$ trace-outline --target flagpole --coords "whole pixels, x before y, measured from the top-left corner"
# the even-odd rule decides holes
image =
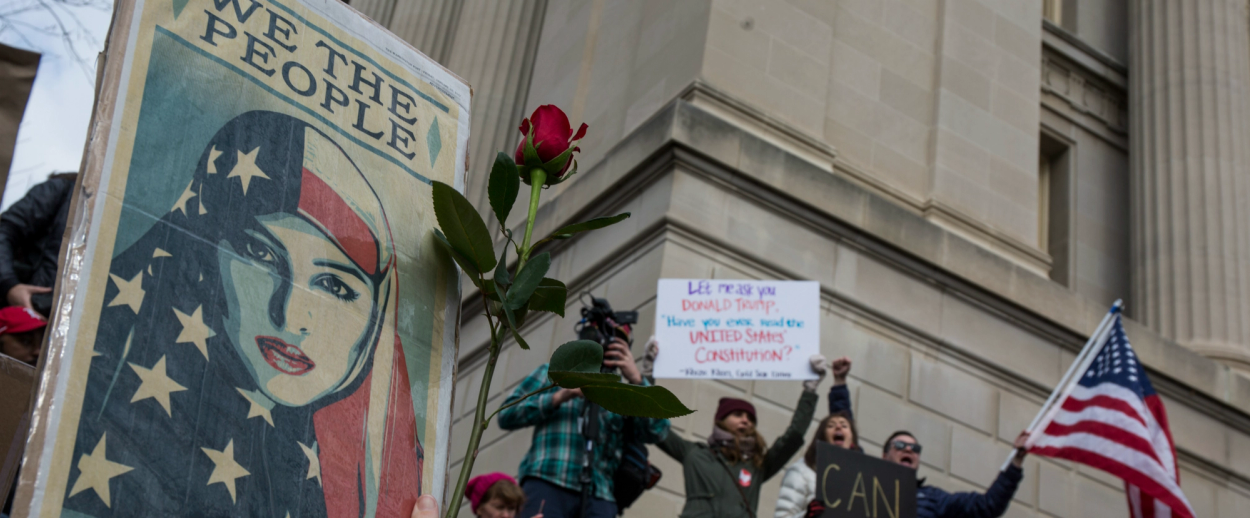
[[[1049,410],[1059,393],[1063,392],[1080,365],[1082,365],[1094,345],[1100,342],[1108,330],[1112,318],[1122,310],[1122,300],[1117,299],[1092,334],[1048,398],[1025,430],[1031,432],[1041,419]],[[1000,471],[1005,470],[1018,451],[1014,447],[1009,454]]]

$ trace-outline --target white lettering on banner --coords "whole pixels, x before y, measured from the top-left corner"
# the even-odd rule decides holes
[[[809,357],[820,352],[819,314],[820,310],[820,283],[813,281],[660,279],[657,287],[656,334],[661,350],[656,362],[654,373],[657,378],[757,379],[803,380],[816,378],[809,366]]]

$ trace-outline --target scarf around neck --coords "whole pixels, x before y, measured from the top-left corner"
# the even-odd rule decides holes
[[[737,448],[743,458],[750,458],[754,455],[756,447],[756,439],[752,436],[738,436],[713,424],[713,430],[708,439],[709,446],[716,448],[735,448],[735,437],[737,437]]]

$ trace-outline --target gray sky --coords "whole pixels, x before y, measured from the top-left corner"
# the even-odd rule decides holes
[[[52,172],[77,170],[80,164],[93,102],[96,54],[102,49],[110,23],[112,0],[0,0],[0,43],[38,52],[42,55],[34,86],[19,131],[16,149],[0,208],[4,209],[22,197],[29,188],[43,181]]]

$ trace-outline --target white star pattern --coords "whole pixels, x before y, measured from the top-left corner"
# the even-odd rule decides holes
[[[207,448],[201,448],[204,453],[211,459],[215,466],[206,485],[211,485],[215,483],[225,484],[233,502],[237,502],[235,480],[251,474],[235,460],[234,455],[233,441],[231,439],[225,448],[220,451]]]
[[[218,151],[214,145],[210,150],[206,168],[208,174],[213,174],[217,173],[216,164],[216,160],[223,152],[219,150]]]
[[[255,163],[259,150],[259,146],[249,152],[237,151],[238,157],[236,164],[226,178],[240,177],[241,182],[244,195],[246,196],[251,180],[257,178],[270,179]]]

